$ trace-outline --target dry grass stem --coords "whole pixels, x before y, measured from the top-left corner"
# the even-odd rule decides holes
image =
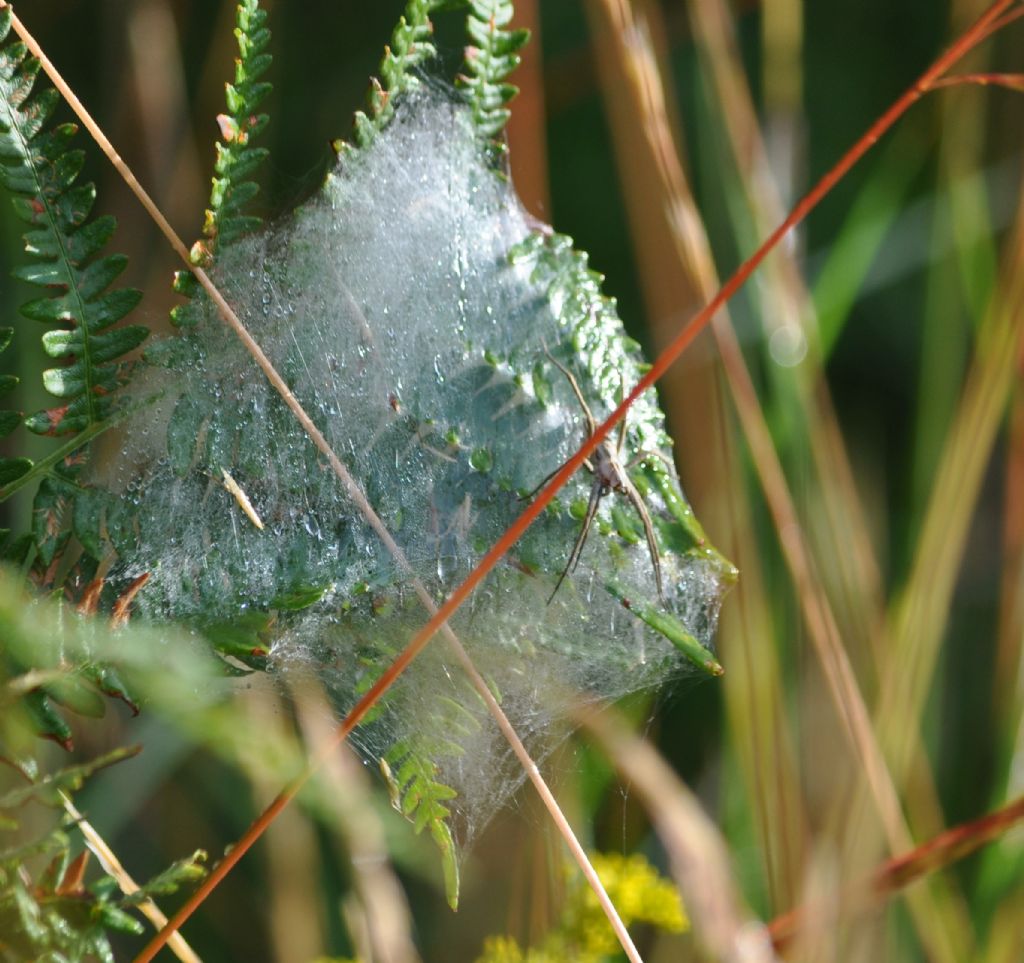
[[[875,801],[896,851],[909,845],[909,836],[903,822],[899,802],[872,731],[868,712],[860,693],[829,604],[814,573],[799,521],[751,380],[732,328],[722,314],[715,316],[712,325],[739,417],[748,441],[809,628],[844,729],[870,781]],[[631,96],[638,125],[637,135],[647,141],[669,210],[673,212],[675,250],[681,267],[697,277],[708,296],[718,287],[710,252],[667,122],[663,90],[646,25],[635,20],[631,6],[623,0],[601,0],[594,7],[602,12],[620,69]]]
[[[81,832],[88,848],[96,857],[104,871],[116,881],[122,893],[129,895],[136,893],[140,888],[113,851],[102,837],[75,806],[70,798],[61,791],[61,800],[66,811]],[[168,940],[168,947],[182,963],[202,963],[201,959],[178,932]],[[146,898],[138,904],[138,909],[152,924],[158,931],[167,924],[168,919],[151,898]]]
[[[357,946],[359,958],[384,963],[420,963],[412,938],[413,923],[403,889],[390,864],[383,828],[377,814],[365,771],[354,754],[344,746],[338,751],[324,753],[322,748],[331,743],[333,735],[331,707],[319,684],[311,680],[296,695],[298,718],[303,733],[314,755],[324,755],[326,759],[318,774],[320,793],[334,818],[344,844],[351,869],[354,900],[346,906],[345,917]]]
[[[826,903],[816,898],[770,922],[768,928],[774,945],[781,949],[806,929],[820,927],[822,919],[837,920],[836,903],[841,904],[843,917],[866,912],[890,900],[895,893],[973,853],[983,846],[1001,838],[1024,819],[1024,797],[993,813],[945,831],[935,838],[898,857],[888,860],[858,884],[848,887],[838,896],[830,895]]]
[[[625,723],[610,710],[598,713],[590,709],[579,709],[576,717],[590,736],[599,744],[623,779],[640,798],[667,852],[672,870],[698,937],[715,959],[728,963],[766,963],[775,959],[764,926],[744,908],[732,876],[727,847],[713,822],[703,811],[698,800],[652,747],[629,730]]]
[[[764,593],[763,563],[752,534],[754,527],[744,483],[744,465],[733,440],[735,432],[722,395],[720,364],[704,338],[661,380],[659,391],[668,416],[670,430],[680,450],[702,452],[701,457],[683,460],[679,467],[688,497],[742,573],[740,585],[723,609],[718,646],[731,667],[723,679],[727,713],[760,834],[760,845],[774,906],[792,905],[798,891],[806,830],[795,751],[787,726],[778,646],[767,641],[774,631]],[[623,187],[644,298],[656,346],[667,344],[683,318],[707,300],[715,274],[707,247],[695,236],[685,258],[679,255],[678,222],[690,223],[695,214],[690,205],[680,219],[678,198],[690,196],[686,182],[673,181],[675,194],[666,199],[665,176],[675,177],[664,151],[672,151],[678,127],[671,91],[663,87],[646,94],[659,108],[668,130],[650,139],[642,134],[632,85],[624,75],[660,74],[667,28],[658,4],[640,3],[631,6],[637,34],[644,38],[655,64],[625,62],[620,41],[600,5],[588,5],[605,109],[612,132],[620,183]],[[630,49],[635,53],[642,47],[638,41]]]

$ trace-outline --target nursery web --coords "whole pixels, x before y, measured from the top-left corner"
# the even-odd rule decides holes
[[[216,282],[360,484],[430,593],[442,600],[522,510],[522,497],[571,454],[585,437],[584,414],[553,357],[572,372],[596,417],[606,414],[638,376],[640,361],[609,300],[593,293],[596,278],[561,241],[525,213],[508,181],[491,169],[465,110],[446,93],[430,89],[406,98],[388,127],[369,147],[346,154],[319,194],[281,223],[226,250],[217,261]],[[106,521],[125,578],[151,573],[139,604],[147,618],[190,623],[210,638],[244,648],[249,637],[268,651],[268,669],[286,682],[295,674],[316,673],[342,714],[379,675],[425,619],[412,588],[278,397],[205,300],[190,304],[189,329],[156,350],[146,393],[161,385],[164,400],[134,425],[117,484],[129,498]],[[702,645],[710,647],[726,572],[720,557],[679,524],[686,505],[665,464],[671,453],[653,394],[631,409],[623,459],[650,454],[638,482],[658,534],[665,600],[659,601],[641,521],[625,498],[605,497],[579,564],[548,604],[578,534],[592,479],[581,472],[451,622],[528,747],[542,757],[562,738],[567,699],[609,701],[691,671],[685,657],[636,613],[643,605],[660,610]],[[353,740],[372,759],[409,745],[429,758],[438,778],[459,794],[448,804],[466,838],[512,793],[523,777],[479,698],[443,646],[435,643],[411,666]]]

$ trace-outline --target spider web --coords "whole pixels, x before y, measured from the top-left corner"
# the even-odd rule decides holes
[[[608,300],[582,305],[570,283],[552,282],[533,258],[510,259],[510,252],[549,231],[525,214],[510,184],[489,169],[465,111],[446,94],[429,89],[399,103],[393,121],[369,148],[347,156],[318,195],[278,225],[223,252],[215,275],[218,285],[346,464],[432,594],[441,601],[522,510],[521,497],[576,450],[586,431],[581,408],[547,352],[572,371],[596,417],[614,408],[623,384],[636,382],[640,364]],[[423,623],[424,613],[404,577],[255,365],[203,300],[192,305],[196,328],[153,354],[161,361],[137,390],[163,386],[165,400],[133,426],[116,481],[132,506],[131,519],[111,526],[123,576],[152,575],[137,604],[147,618],[191,623],[210,636],[252,629],[269,649],[268,669],[284,681],[312,672],[323,682],[342,715]],[[592,479],[584,473],[575,479],[451,622],[527,746],[542,757],[564,736],[567,699],[609,701],[693,671],[681,653],[622,604],[622,599],[657,601],[652,566],[639,517],[623,497],[603,498],[577,568],[547,604],[578,534]],[[433,645],[410,667],[353,741],[373,759],[404,740],[426,744],[441,779],[459,793],[451,805],[466,840],[522,782],[522,774],[479,699],[441,645]],[[678,540],[664,496],[651,486],[643,496],[658,529],[667,610],[705,647],[712,644],[724,579],[716,554]],[[643,397],[631,410],[626,454],[669,450],[653,395]],[[227,471],[265,526],[259,529],[223,481]]]

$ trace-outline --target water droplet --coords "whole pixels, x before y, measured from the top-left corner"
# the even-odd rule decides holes
[[[801,363],[807,354],[807,342],[803,331],[797,324],[785,324],[775,329],[769,340],[769,350],[774,361],[782,367],[793,367]]]

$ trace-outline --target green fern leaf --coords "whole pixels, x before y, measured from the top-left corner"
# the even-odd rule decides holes
[[[0,487],[23,476],[33,465],[29,458],[0,458]],[[22,423],[22,415],[18,412],[0,409],[0,439],[9,435]],[[15,375],[1,375],[0,380],[0,396],[7,394],[15,388],[19,380]],[[0,354],[9,346],[14,330],[9,327],[0,328]],[[8,534],[6,530],[0,530],[0,544]]]
[[[172,865],[151,879],[132,894],[125,896],[123,903],[127,905],[137,905],[145,900],[158,896],[172,895],[184,886],[190,886],[199,881],[207,874],[203,866],[208,855],[202,850],[198,850],[190,857],[175,861]]]
[[[66,798],[96,771],[134,754],[138,750],[120,749],[92,761],[38,777],[32,764],[16,766],[23,779],[15,789],[0,794],[0,826],[9,830],[22,829],[21,811],[30,808],[33,812],[32,826],[38,826],[40,805],[53,810],[50,829],[20,845],[0,851],[0,950],[4,959],[95,960],[114,962],[109,937],[111,931],[139,936],[143,931],[142,923],[128,912],[149,895],[173,893],[183,886],[190,886],[204,875],[205,852],[199,851],[173,864],[129,896],[122,896],[115,880],[104,874],[91,883],[85,883],[89,856],[87,852],[72,859],[71,837],[59,827]],[[38,873],[29,868],[40,863]]]
[[[458,906],[460,882],[455,842],[449,824],[451,814],[447,803],[456,798],[458,793],[438,779],[436,759],[451,752],[448,747],[433,744],[434,737],[425,735],[420,740],[396,742],[384,756],[382,770],[388,783],[393,805],[405,818],[411,821],[417,834],[428,828],[432,837],[441,854],[447,901],[454,910]]]
[[[29,720],[35,732],[43,738],[50,739],[68,751],[73,749],[73,736],[70,727],[53,705],[47,694],[41,689],[35,689],[25,694],[19,703]]]
[[[36,572],[49,582],[51,566],[71,537],[64,521],[76,488],[71,481],[81,464],[84,444],[107,427],[115,415],[115,392],[126,380],[125,356],[149,335],[145,326],[116,326],[142,299],[138,290],[111,288],[128,261],[124,256],[102,254],[117,225],[111,216],[89,219],[95,199],[95,185],[77,183],[85,155],[71,146],[77,127],[64,123],[45,130],[59,99],[54,89],[33,90],[40,66],[19,41],[0,48],[0,182],[10,191],[15,215],[28,226],[23,243],[31,261],[14,269],[14,276],[46,292],[21,306],[22,316],[48,326],[41,343],[47,356],[60,364],[42,371],[43,385],[63,403],[25,418],[11,410],[0,413],[0,436],[8,435],[21,425],[38,434],[73,437],[63,447],[37,462],[24,458],[0,458],[0,501],[27,485],[42,479],[32,511]],[[32,709],[43,733],[66,743],[66,732],[42,694]],[[23,539],[10,540],[7,532],[0,532],[0,550],[6,559],[25,561],[32,546]],[[10,12],[0,10],[0,44],[7,39],[11,24]],[[18,382],[11,376],[0,377],[0,394],[9,392]],[[0,330],[0,351],[10,342],[11,330]]]
[[[266,148],[253,146],[253,142],[266,128],[270,118],[257,110],[272,90],[272,84],[260,80],[272,63],[272,56],[265,52],[272,34],[266,26],[267,13],[259,8],[259,0],[243,0],[237,5],[235,34],[239,55],[236,61],[233,81],[225,85],[226,113],[218,115],[217,120],[222,139],[215,144],[216,157],[209,204],[202,229],[203,238],[194,244],[190,253],[193,263],[207,267],[214,261],[217,250],[260,228],[262,219],[247,212],[248,206],[259,192],[258,184],[249,179],[270,154]],[[190,271],[180,271],[175,274],[174,288],[181,295],[191,298],[196,294],[198,283]],[[187,305],[181,305],[171,312],[171,322],[180,327],[193,327],[197,320]]]
[[[358,111],[354,119],[354,138],[356,147],[367,147],[393,116],[396,97],[416,89],[421,83],[414,71],[436,56],[437,51],[431,40],[434,28],[429,15],[442,4],[437,0],[408,0],[404,13],[394,30],[379,67],[380,79],[373,78],[368,96],[369,113]],[[339,140],[334,147],[340,153],[350,146]]]
[[[102,253],[117,228],[113,217],[90,218],[95,200],[95,186],[77,183],[85,153],[72,147],[76,125],[63,123],[46,129],[59,97],[52,89],[35,90],[39,65],[17,41],[0,48],[0,182],[10,191],[15,215],[28,226],[23,243],[31,261],[14,269],[13,275],[45,292],[22,306],[21,314],[48,327],[41,340],[46,356],[60,363],[42,372],[43,386],[63,403],[26,418],[12,411],[0,414],[0,434],[7,435],[21,424],[37,434],[73,436],[63,447],[35,463],[26,458],[0,459],[0,500],[19,488],[42,479],[33,505],[32,530],[37,578],[51,584],[56,562],[71,536],[70,521],[76,493],[83,491],[73,480],[81,466],[83,445],[111,423],[115,415],[115,393],[127,378],[124,357],[149,335],[145,326],[118,326],[142,297],[137,290],[112,287],[128,263],[124,255]],[[60,689],[31,692],[24,702],[42,733],[68,746],[71,736],[52,703],[62,703],[77,712],[97,715],[103,704],[92,684],[130,702],[119,679],[97,666]],[[9,541],[6,532],[0,534],[4,557],[24,561],[29,549],[24,539]],[[76,505],[77,530],[98,530],[98,519]],[[7,39],[10,28],[9,11],[0,12],[0,43]],[[16,386],[16,378],[0,377],[0,394]],[[0,351],[10,342],[11,329],[0,331]]]
[[[70,538],[71,532],[64,523],[69,516],[68,490],[60,481],[47,477],[41,483],[34,499],[32,511],[32,530],[42,569],[47,568]]]
[[[112,395],[125,378],[119,359],[144,341],[149,331],[143,326],[112,327],[140,302],[141,293],[131,289],[108,290],[127,264],[125,256],[99,254],[114,232],[115,222],[110,216],[88,221],[95,198],[94,184],[75,184],[84,159],[82,151],[69,149],[76,127],[68,123],[43,132],[58,99],[51,89],[32,95],[39,66],[20,43],[10,43],[0,51],[0,179],[13,195],[15,214],[30,227],[24,238],[26,251],[34,260],[15,269],[15,276],[46,291],[46,296],[23,305],[21,312],[27,318],[59,326],[44,335],[43,346],[48,356],[65,364],[43,371],[43,382],[48,391],[65,402],[62,406],[32,415],[24,421],[29,430],[46,435],[70,435],[106,421],[113,409]],[[10,23],[9,16],[0,17],[0,39],[6,38]]]
[[[243,0],[237,6],[235,34],[239,51],[233,83],[226,84],[226,101],[228,112],[217,117],[223,140],[216,144],[215,174],[203,232],[207,240],[201,256],[212,255],[215,246],[227,244],[259,227],[262,219],[243,212],[258,192],[258,184],[248,179],[270,154],[267,149],[253,146],[253,141],[265,128],[269,119],[267,113],[258,113],[258,108],[272,90],[272,84],[258,79],[269,69],[272,59],[265,51],[272,35],[266,27],[267,13],[259,8],[258,0]]]
[[[466,29],[472,44],[466,47],[464,71],[457,80],[471,108],[475,127],[490,143],[492,161],[496,161],[507,152],[507,146],[499,138],[511,115],[506,105],[518,94],[518,88],[504,80],[521,62],[519,51],[529,40],[529,30],[505,30],[513,17],[513,3],[508,0],[470,0]]]

